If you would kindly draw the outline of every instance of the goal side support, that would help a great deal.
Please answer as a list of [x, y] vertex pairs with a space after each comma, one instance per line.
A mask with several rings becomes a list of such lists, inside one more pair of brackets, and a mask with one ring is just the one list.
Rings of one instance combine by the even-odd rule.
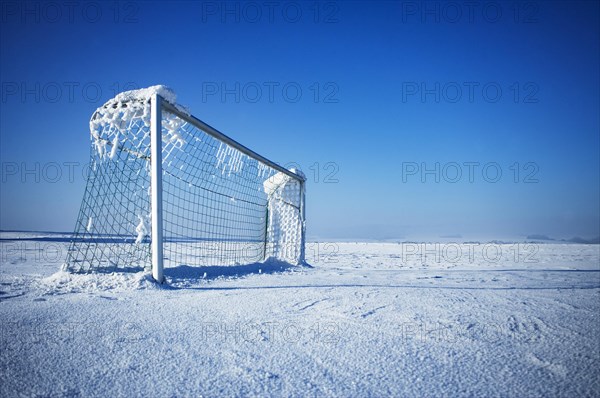
[[305, 262], [305, 253], [306, 231], [305, 204], [305, 193], [306, 179], [300, 181], [300, 211], [301, 233], [301, 243], [299, 261], [299, 265], [303, 265]]

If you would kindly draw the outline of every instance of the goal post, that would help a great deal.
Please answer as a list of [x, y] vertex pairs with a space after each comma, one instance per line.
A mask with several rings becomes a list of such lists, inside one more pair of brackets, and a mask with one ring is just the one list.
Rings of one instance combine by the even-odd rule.
[[96, 111], [90, 120], [91, 144], [90, 170], [74, 234], [68, 250], [65, 268], [73, 272], [151, 269], [153, 278], [162, 283], [165, 269], [175, 267], [221, 266], [250, 264], [271, 259], [301, 265], [305, 260], [305, 178], [301, 172], [284, 168], [251, 150], [195, 117], [176, 103], [174, 93], [161, 85], [145, 89], [121, 93]]
[[157, 94], [152, 94], [150, 103], [151, 111], [151, 131], [150, 136], [151, 156], [150, 160], [151, 166], [151, 183], [150, 187], [151, 193], [151, 218], [152, 270], [153, 277], [159, 284], [163, 282], [163, 222], [162, 199], [162, 102], [162, 98]]

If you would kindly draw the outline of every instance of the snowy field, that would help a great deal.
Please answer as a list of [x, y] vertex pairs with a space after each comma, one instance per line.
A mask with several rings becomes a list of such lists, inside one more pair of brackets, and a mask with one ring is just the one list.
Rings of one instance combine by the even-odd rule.
[[291, 267], [280, 264], [201, 268], [181, 267], [165, 269], [168, 284], [157, 287], [145, 273], [73, 275], [57, 272], [66, 255], [68, 236], [49, 234], [0, 232], [0, 396], [101, 397], [134, 396], [170, 397], [195, 396], [516, 396], [600, 396], [600, 245], [565, 244], [485, 244], [309, 243], [306, 254], [313, 267]]

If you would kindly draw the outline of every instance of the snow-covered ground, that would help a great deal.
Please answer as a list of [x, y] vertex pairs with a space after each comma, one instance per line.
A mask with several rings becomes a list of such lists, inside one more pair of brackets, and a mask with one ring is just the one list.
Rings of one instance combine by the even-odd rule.
[[66, 254], [68, 235], [0, 232], [0, 397], [27, 396], [150, 396], [154, 397], [205, 396], [551, 396], [600, 396], [600, 245], [563, 244], [485, 244], [310, 243], [306, 252], [313, 267], [289, 267], [278, 264], [200, 268], [179, 267], [164, 270], [169, 283], [159, 287], [144, 273], [72, 275], [57, 271]]

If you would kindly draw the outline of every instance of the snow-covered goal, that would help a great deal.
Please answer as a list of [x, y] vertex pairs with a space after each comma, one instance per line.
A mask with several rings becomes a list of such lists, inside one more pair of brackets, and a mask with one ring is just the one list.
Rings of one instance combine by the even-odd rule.
[[163, 267], [221, 265], [240, 265], [275, 259], [294, 264], [304, 263], [305, 221], [305, 177], [298, 171], [285, 169], [252, 151], [196, 118], [176, 103], [175, 93], [163, 86], [121, 93], [96, 110], [90, 121], [91, 143], [91, 159], [88, 179], [73, 238], [68, 251], [65, 268], [73, 273], [100, 270], [152, 268], [154, 279], [163, 281]]

